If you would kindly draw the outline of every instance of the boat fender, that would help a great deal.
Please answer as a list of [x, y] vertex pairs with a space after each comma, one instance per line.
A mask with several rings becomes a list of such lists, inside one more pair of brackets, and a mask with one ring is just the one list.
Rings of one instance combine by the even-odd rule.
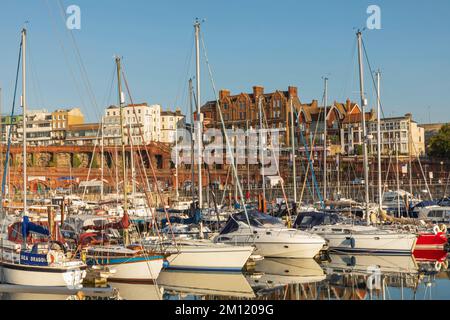
[[435, 270], [438, 272], [440, 272], [442, 267], [442, 263], [438, 261], [436, 261], [435, 264]]
[[433, 231], [436, 236], [440, 231], [441, 233], [439, 226], [435, 225], [433, 228]]
[[47, 260], [49, 264], [50, 265], [55, 263], [58, 262], [58, 258], [57, 254], [53, 253], [55, 252], [50, 251], [47, 255]]
[[355, 243], [355, 238], [352, 237], [350, 240], [351, 248], [354, 249], [356, 244]]
[[86, 263], [87, 257], [86, 251], [82, 251], [81, 254], [81, 259], [83, 263]]

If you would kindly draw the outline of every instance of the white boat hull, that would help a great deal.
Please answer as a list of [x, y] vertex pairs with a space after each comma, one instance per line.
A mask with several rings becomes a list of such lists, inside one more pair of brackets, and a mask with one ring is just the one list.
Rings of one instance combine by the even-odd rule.
[[159, 259], [155, 260], [144, 261], [134, 262], [126, 262], [119, 264], [109, 264], [103, 265], [109, 268], [113, 273], [108, 279], [109, 281], [114, 282], [142, 283], [149, 282], [154, 282], [158, 277], [160, 273], [163, 266], [163, 259]]
[[254, 292], [247, 280], [241, 273], [218, 273], [210, 272], [202, 273], [183, 271], [171, 271], [167, 270], [162, 272], [161, 273], [157, 283], [162, 286], [163, 286], [166, 291], [173, 291], [180, 294], [215, 295], [214, 296], [245, 298], [254, 298], [255, 296]]
[[261, 243], [255, 242], [256, 249], [254, 254], [259, 254], [265, 257], [272, 258], [281, 258], [304, 259], [311, 259], [315, 257], [320, 251], [323, 247], [323, 243]]
[[209, 246], [185, 246], [181, 245], [178, 253], [173, 247], [167, 252], [171, 254], [167, 259], [169, 262], [169, 269], [208, 271], [241, 271], [252, 254], [255, 247], [247, 246], [240, 247], [219, 245]]
[[343, 252], [366, 253], [389, 254], [411, 254], [413, 251], [417, 240], [417, 236], [410, 234], [346, 234], [323, 234], [317, 233], [328, 241], [329, 250]]
[[80, 287], [86, 275], [86, 267], [79, 268], [77, 267], [64, 268], [48, 267], [38, 267], [6, 263], [2, 263], [2, 273], [3, 282], [8, 284], [28, 286], [55, 287], [74, 287], [72, 288]]

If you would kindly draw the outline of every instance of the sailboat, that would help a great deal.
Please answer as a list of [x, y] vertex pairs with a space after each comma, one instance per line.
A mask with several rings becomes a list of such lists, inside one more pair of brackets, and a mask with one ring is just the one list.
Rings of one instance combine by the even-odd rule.
[[[209, 240], [195, 240], [174, 238], [174, 239], [165, 240], [149, 241], [148, 246], [160, 245], [164, 248], [164, 252], [168, 255], [167, 259], [169, 263], [166, 268], [170, 269], [204, 271], [215, 271], [240, 272], [244, 267], [254, 250], [254, 247], [250, 244], [238, 247], [221, 243], [216, 243]], [[199, 57], [200, 59], [199, 44], [200, 22], [196, 21], [194, 25], [195, 31], [197, 63], [197, 98], [198, 110], [200, 113], [199, 89], [200, 81], [199, 76], [200, 72]], [[193, 219], [185, 219], [191, 222], [200, 216], [200, 208], [197, 208], [196, 215]], [[172, 224], [169, 229], [173, 237], [174, 233]], [[201, 141], [197, 141], [200, 151], [201, 149]], [[190, 81], [190, 91], [192, 91], [192, 85]], [[199, 200], [200, 207], [203, 200]], [[199, 188], [201, 195], [201, 184]], [[192, 98], [192, 92], [190, 94]]]
[[[105, 267], [112, 271], [112, 275], [108, 278], [111, 282], [153, 282], [157, 279], [164, 264], [165, 256], [157, 252], [144, 249], [141, 245], [112, 245], [110, 246], [94, 246], [86, 248], [84, 252], [88, 265]], [[99, 229], [104, 230], [110, 227], [123, 230], [126, 244], [128, 243], [128, 229], [131, 225], [128, 212], [127, 175], [126, 167], [124, 131], [124, 118], [123, 113], [124, 97], [121, 88], [121, 61], [120, 57], [116, 57], [115, 62], [116, 60], [120, 114], [120, 128], [122, 144], [122, 167], [124, 180], [123, 185], [123, 204], [124, 214], [121, 221], [115, 224], [102, 226]]]
[[[360, 225], [344, 221], [332, 221], [326, 212], [303, 213], [298, 216], [295, 225], [299, 226], [306, 225], [309, 220], [315, 219], [316, 223], [313, 225], [309, 224], [310, 231], [326, 239], [330, 250], [341, 252], [376, 253], [381, 254], [402, 254], [411, 255], [414, 250], [418, 238], [417, 234], [402, 230], [388, 229], [381, 229], [371, 225], [371, 217], [376, 214], [376, 209], [371, 208], [369, 201], [369, 181], [366, 130], [365, 109], [367, 102], [364, 89], [364, 78], [362, 50], [362, 33], [358, 31], [357, 36], [358, 42], [360, 86], [362, 113], [363, 145], [364, 162], [365, 200], [365, 214], [367, 225]], [[379, 84], [378, 87], [378, 104], [380, 107], [379, 90]], [[317, 219], [318, 215], [323, 215], [324, 219]], [[378, 151], [379, 157], [381, 151], [379, 147]], [[380, 177], [378, 182], [381, 183]]]
[[87, 266], [80, 260], [72, 259], [71, 254], [66, 251], [63, 238], [56, 235], [57, 228], [54, 222], [54, 217], [50, 212], [47, 226], [33, 223], [27, 215], [27, 138], [26, 77], [26, 29], [23, 28], [21, 42], [22, 78], [23, 135], [23, 206], [22, 221], [17, 222], [11, 221], [6, 217], [2, 224], [1, 253], [1, 261], [3, 282], [10, 284], [28, 286], [57, 287], [63, 286], [80, 287], [85, 276]]

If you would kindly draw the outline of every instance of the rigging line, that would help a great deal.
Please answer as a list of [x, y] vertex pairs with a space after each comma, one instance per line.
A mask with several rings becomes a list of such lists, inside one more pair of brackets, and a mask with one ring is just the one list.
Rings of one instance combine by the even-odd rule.
[[[322, 197], [321, 191], [318, 185], [315, 174], [314, 167], [314, 166], [311, 160], [312, 152], [311, 150], [311, 155], [310, 155], [307, 142], [305, 140], [302, 129], [301, 131], [300, 129], [300, 135], [303, 145], [304, 143], [305, 148], [305, 152], [307, 155], [308, 162], [311, 169], [311, 175], [314, 185], [317, 190], [317, 193], [323, 209], [325, 208], [325, 205], [324, 200]], [[314, 147], [315, 146], [312, 146], [312, 151]], [[316, 125], [316, 129], [317, 131], [317, 127]], [[307, 176], [305, 176], [306, 180]]]
[[[282, 191], [286, 205], [289, 220], [289, 226], [292, 222], [292, 218], [291, 209], [289, 208], [288, 201], [284, 186], [284, 179], [281, 179], [281, 185]], [[273, 150], [272, 145], [273, 143], [272, 138], [270, 135], [271, 142], [269, 147], [266, 142], [266, 147], [270, 148], [272, 152], [273, 156], [279, 176], [281, 177], [281, 174], [278, 161]], [[266, 109], [261, 107], [266, 128], [270, 128], [269, 127], [265, 110]], [[295, 153], [293, 156], [293, 164], [295, 167]], [[293, 105], [293, 101], [291, 101], [292, 107]], [[292, 136], [291, 140], [295, 139]], [[264, 128], [260, 128], [261, 131]], [[264, 166], [264, 163], [262, 163], [262, 166]], [[264, 152], [264, 150], [261, 151]], [[296, 179], [296, 177], [293, 178]], [[265, 183], [264, 180], [263, 183]]]
[[[215, 98], [218, 109], [224, 135], [228, 151], [233, 155], [231, 145], [226, 132], [226, 127], [224, 121], [221, 107], [217, 93], [217, 91], [210, 64], [208, 59], [206, 47], [204, 41], [203, 34], [204, 33], [200, 32], [200, 36], [204, 55], [206, 64], [208, 68], [209, 75]], [[246, 199], [243, 194], [242, 187], [238, 174], [237, 168], [236, 166], [234, 157], [232, 155], [231, 159], [231, 163], [234, 175], [235, 175], [238, 189], [243, 207], [250, 230], [251, 232], [252, 230], [246, 206]]]
[[[304, 183], [303, 183], [301, 195], [301, 200], [303, 199], [305, 187], [305, 186], [307, 182], [309, 187], [309, 180], [308, 182], [309, 175], [309, 171], [311, 168], [311, 164], [312, 166], [312, 173], [311, 175], [313, 178], [314, 174], [314, 169], [313, 164], [310, 160], [313, 156], [313, 152], [316, 142], [317, 135], [318, 131], [318, 125], [319, 123], [322, 110], [319, 110], [318, 119], [316, 123], [314, 134], [311, 138], [311, 152], [307, 151], [307, 142], [303, 135], [303, 131], [301, 130], [300, 129], [301, 137], [302, 141], [305, 147], [305, 152], [308, 162], [307, 171], [306, 169], [305, 176]], [[312, 191], [311, 194], [312, 198], [314, 198], [314, 195]], [[304, 110], [303, 106], [300, 111], [300, 112], [304, 111]], [[306, 126], [305, 128], [305, 133], [306, 131]], [[321, 102], [324, 103], [324, 100]], [[312, 117], [311, 120], [312, 122]], [[306, 123], [306, 118], [305, 121]]]
[[[99, 115], [98, 104], [91, 84], [89, 78], [83, 59], [80, 52], [79, 47], [76, 40], [72, 30], [66, 30], [69, 35], [75, 49], [75, 56], [81, 70], [81, 75], [84, 81], [85, 86], [89, 97], [91, 101], [95, 108], [94, 108], [97, 118]], [[65, 14], [62, 2], [62, 0], [57, 0], [61, 11], [61, 18], [65, 24]]]
[[[167, 219], [168, 221], [169, 229], [171, 232], [174, 241], [175, 241], [175, 237], [171, 221], [170, 223], [170, 219], [166, 206], [166, 204], [162, 195], [160, 189], [158, 185], [158, 180], [151, 160], [150, 153], [148, 149], [146, 144], [144, 148], [149, 162], [149, 166], [150, 166], [155, 185], [156, 190], [159, 197], [163, 206], [164, 211]], [[137, 118], [137, 114], [134, 102], [129, 88], [127, 79], [125, 75], [125, 70], [123, 67], [122, 72], [123, 79], [131, 102], [133, 106], [133, 112], [135, 116], [136, 120]], [[139, 133], [143, 142], [145, 143], [144, 135], [143, 135], [141, 126], [139, 126]]]
[[[13, 125], [12, 122], [12, 118], [14, 117], [16, 101], [18, 87], [18, 83], [21, 61], [22, 50], [23, 44], [21, 40], [19, 50], [18, 62], [17, 66], [15, 83], [13, 99], [11, 113], [10, 123], [8, 135], [8, 142], [5, 157], [4, 169], [2, 179], [2, 183], [1, 196], [0, 196], [2, 208], [3, 208], [3, 202], [5, 193], [6, 181], [8, 171], [10, 152], [12, 133], [12, 129]], [[3, 209], [2, 214], [3, 216]]]
[[[297, 112], [295, 109], [294, 114], [296, 114], [296, 123], [299, 124], [300, 124], [300, 118], [301, 112]], [[309, 180], [310, 179], [306, 179], [306, 182], [311, 195], [313, 195], [313, 192], [310, 185]], [[301, 165], [304, 173], [305, 173], [305, 176], [307, 176], [309, 172], [306, 171], [303, 161], [301, 161]], [[303, 192], [304, 190], [303, 188], [301, 197], [300, 202], [301, 204], [303, 197]], [[306, 116], [305, 118], [305, 127], [306, 125]], [[304, 188], [304, 186], [302, 187]], [[301, 128], [300, 129], [301, 131]]]
[[[28, 41], [28, 55], [29, 57], [32, 74], [32, 79], [34, 76], [34, 78], [36, 82], [37, 95], [39, 98], [42, 106], [48, 106], [46, 102], [47, 102], [47, 99], [45, 99], [44, 91], [42, 90], [41, 83], [39, 76], [39, 74], [36, 69], [36, 66], [34, 56], [34, 51], [31, 49], [32, 41]], [[28, 39], [30, 39], [30, 36], [28, 36]]]
[[27, 37], [28, 41], [27, 42], [28, 46], [27, 50], [28, 54], [27, 53], [29, 63], [28, 64], [29, 68], [31, 71], [31, 80], [32, 88], [31, 92], [35, 100], [35, 104], [36, 104], [42, 107], [44, 106], [41, 92], [40, 92], [38, 87], [37, 84], [38, 81], [34, 66], [33, 56], [30, 44], [31, 44], [30, 37]]
[[195, 45], [193, 39], [194, 35], [191, 31], [190, 43], [191, 43], [191, 51], [186, 56], [186, 60], [183, 68], [186, 72], [186, 75], [183, 79], [183, 75], [180, 75], [180, 82], [178, 86], [177, 93], [175, 100], [174, 106], [178, 105], [177, 104], [180, 99], [180, 91], [182, 91], [182, 97], [185, 97], [186, 93], [186, 85], [185, 85], [188, 81], [192, 65], [192, 59]]
[[68, 55], [65, 47], [58, 32], [55, 30], [58, 30], [57, 26], [55, 21], [56, 19], [53, 14], [50, 7], [49, 0], [46, 0], [46, 3], [47, 7], [53, 27], [57, 36], [59, 44], [63, 53], [64, 58], [66, 65], [69, 70], [69, 73], [75, 86], [75, 90], [76, 90], [81, 102], [82, 106], [87, 107], [87, 105], [85, 102], [81, 93], [80, 86], [76, 78], [74, 71], [71, 66], [69, 62]]
[[[419, 164], [425, 183], [427, 190], [431, 200], [433, 201], [433, 197], [429, 188], [428, 182], [424, 172], [422, 166], [419, 153], [417, 151], [417, 147], [416, 149], [415, 143], [410, 143], [414, 148], [415, 154]], [[367, 52], [364, 40], [362, 38], [362, 43], [367, 62], [371, 76], [374, 87], [376, 89], [377, 87], [375, 83], [375, 80], [369, 58]], [[384, 119], [385, 117], [384, 110], [381, 101], [380, 97], [378, 95], [378, 90], [376, 90], [377, 92], [377, 97], [380, 101], [380, 108], [382, 112], [383, 116]], [[394, 144], [395, 142], [397, 147], [397, 141], [394, 141]], [[413, 150], [409, 150], [410, 153]], [[412, 170], [412, 167], [408, 169]]]
[[[364, 53], [371, 77], [372, 83], [375, 93], [375, 95], [380, 104], [380, 108], [383, 118], [386, 118], [384, 111], [383, 105], [381, 101], [381, 99], [378, 94], [378, 90], [374, 76], [374, 74], [366, 48], [364, 39], [362, 39], [362, 44], [364, 52]], [[392, 153], [389, 153], [389, 162], [393, 161], [392, 160]], [[390, 146], [391, 144], [391, 138], [389, 133], [389, 137], [388, 140]], [[397, 143], [395, 140], [394, 144], [395, 142], [397, 147]], [[385, 178], [388, 179], [388, 176]]]
[[[353, 46], [350, 55], [351, 55], [351, 59], [349, 61], [347, 70], [352, 70], [351, 75], [343, 85], [342, 90], [342, 95], [341, 95], [343, 102], [344, 100], [349, 97], [345, 97], [345, 92], [351, 91], [348, 89], [353, 87], [354, 79], [354, 72], [353, 72], [356, 61], [355, 57], [356, 53], [356, 48], [357, 42], [353, 41], [352, 42]], [[351, 68], [352, 63], [353, 64], [353, 68]]]

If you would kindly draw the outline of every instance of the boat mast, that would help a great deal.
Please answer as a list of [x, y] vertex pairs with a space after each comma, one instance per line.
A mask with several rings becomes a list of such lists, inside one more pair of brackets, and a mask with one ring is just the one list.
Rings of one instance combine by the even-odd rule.
[[363, 163], [365, 186], [365, 197], [366, 217], [367, 223], [370, 224], [370, 218], [368, 214], [369, 200], [369, 170], [368, 163], [367, 140], [367, 132], [365, 114], [366, 107], [367, 103], [367, 99], [365, 98], [364, 83], [363, 57], [362, 46], [362, 35], [361, 31], [357, 31], [358, 47], [358, 57], [359, 65], [360, 87], [361, 104], [362, 118], [362, 122], [363, 156]]
[[125, 215], [128, 210], [127, 185], [127, 177], [126, 164], [125, 143], [125, 139], [123, 127], [123, 110], [124, 98], [122, 90], [121, 79], [121, 61], [120, 57], [116, 57], [117, 74], [118, 84], [118, 96], [119, 100], [120, 120], [121, 146], [122, 144], [122, 164], [123, 182], [124, 212]]
[[196, 99], [197, 105], [197, 131], [198, 161], [198, 188], [199, 208], [202, 209], [203, 207], [202, 182], [202, 135], [201, 103], [200, 86], [200, 46], [199, 42], [200, 32], [200, 22], [197, 18], [194, 24], [195, 32], [196, 58], [196, 87], [197, 95]]
[[104, 117], [102, 117], [101, 128], [101, 195], [100, 199], [103, 200], [104, 198]]
[[381, 156], [381, 151], [382, 153], [381, 146], [381, 101], [380, 92], [381, 92], [380, 88], [381, 72], [377, 70], [376, 74], [377, 80], [377, 143], [378, 171], [378, 202], [379, 208], [381, 211], [382, 205], [382, 201], [383, 195], [382, 189]]
[[175, 162], [176, 176], [175, 174], [176, 183], [175, 181], [176, 193], [176, 199], [178, 202], [179, 198], [179, 180], [178, 173], [179, 175], [178, 167], [179, 159], [178, 161], [179, 156], [178, 151], [178, 119], [176, 114], [175, 116], [176, 126], [175, 131], [176, 129], [175, 136], [175, 147], [176, 153]]
[[295, 138], [294, 119], [294, 115], [293, 98], [291, 97], [290, 101], [290, 105], [291, 113], [290, 111], [291, 119], [291, 139], [293, 163], [293, 178], [294, 198], [294, 203], [297, 204], [297, 197], [296, 170], [296, 153]]
[[27, 115], [26, 92], [26, 34], [27, 32], [25, 28], [22, 31], [22, 97], [23, 119], [23, 203], [24, 209], [23, 211], [24, 215], [27, 215], [27, 138], [26, 136], [27, 122], [26, 113]]
[[133, 147], [134, 143], [133, 138], [133, 134], [131, 125], [131, 121], [130, 120], [129, 127], [129, 134], [130, 154], [130, 159], [132, 178], [132, 192], [133, 202], [136, 192], [136, 175], [134, 159], [134, 152]]
[[326, 200], [327, 198], [327, 112], [328, 114], [327, 109], [328, 100], [327, 102], [328, 90], [328, 78], [324, 78], [324, 125], [324, 150], [323, 154], [324, 158], [323, 187], [324, 187], [323, 199]]
[[195, 161], [194, 156], [195, 158], [194, 151], [194, 127], [193, 106], [193, 83], [192, 79], [189, 79], [189, 100], [190, 106], [191, 124], [190, 128], [191, 134], [191, 183], [192, 201], [192, 205], [194, 205], [195, 201], [195, 189], [194, 185], [195, 175]]
[[265, 184], [265, 173], [264, 166], [265, 168], [264, 157], [264, 144], [263, 140], [265, 140], [263, 136], [263, 129], [262, 108], [262, 97], [260, 97], [258, 102], [259, 112], [260, 127], [259, 129], [260, 135], [259, 133], [261, 161], [262, 162], [261, 167], [262, 182], [263, 198], [263, 207], [265, 208], [266, 195]]

